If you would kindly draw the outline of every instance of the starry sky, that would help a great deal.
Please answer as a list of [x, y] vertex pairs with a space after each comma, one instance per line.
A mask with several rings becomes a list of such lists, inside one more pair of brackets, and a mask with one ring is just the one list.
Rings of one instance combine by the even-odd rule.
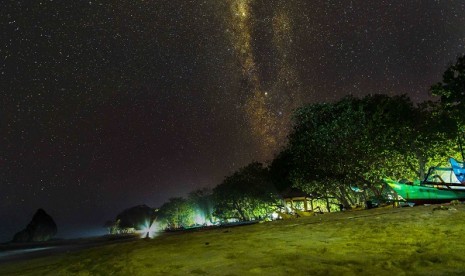
[[198, 188], [216, 186], [228, 174], [252, 161], [268, 162], [286, 142], [292, 110], [306, 103], [333, 101], [347, 94], [361, 96], [373, 93], [407, 94], [416, 102], [429, 99], [428, 86], [440, 80], [442, 72], [460, 55], [465, 54], [465, 1], [343, 0], [336, 1], [258, 0], [169, 0], [71, 1], [44, 0], [40, 1], [5, 1], [0, 10], [1, 43], [0, 48], [0, 241], [5, 241], [25, 226], [38, 208], [43, 208], [57, 221], [60, 237], [67, 237], [103, 231], [102, 224], [125, 208], [140, 204], [158, 207], [170, 197], [181, 196]]

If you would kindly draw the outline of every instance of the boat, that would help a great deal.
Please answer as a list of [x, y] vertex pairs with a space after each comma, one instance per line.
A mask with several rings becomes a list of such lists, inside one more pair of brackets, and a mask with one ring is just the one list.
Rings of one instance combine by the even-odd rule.
[[455, 175], [457, 178], [461, 183], [465, 182], [465, 166], [464, 162], [459, 162], [456, 160], [452, 158], [450, 158], [450, 162]]
[[420, 205], [423, 204], [437, 204], [450, 202], [454, 200], [465, 201], [465, 166], [464, 162], [460, 162], [453, 158], [449, 158], [450, 167], [431, 167], [423, 181], [416, 181], [412, 182], [404, 181], [395, 181], [391, 179], [384, 179], [385, 183], [389, 186], [401, 197], [401, 201], [404, 201]]

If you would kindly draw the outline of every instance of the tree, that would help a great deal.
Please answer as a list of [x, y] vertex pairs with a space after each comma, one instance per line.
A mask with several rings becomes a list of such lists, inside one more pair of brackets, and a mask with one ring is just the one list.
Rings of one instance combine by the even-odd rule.
[[120, 221], [119, 220], [113, 221], [114, 220], [109, 220], [105, 222], [104, 227], [107, 228], [108, 232], [108, 234], [118, 234], [120, 231], [121, 230], [119, 225], [120, 223]]
[[431, 89], [432, 94], [440, 97], [440, 101], [444, 108], [443, 110], [449, 113], [452, 117], [456, 119], [459, 125], [461, 126], [465, 125], [465, 55], [457, 58], [457, 60], [455, 64], [449, 66], [443, 74], [442, 82], [440, 82], [432, 86]]
[[439, 106], [433, 102], [425, 102], [415, 106], [405, 95], [392, 97], [378, 96], [364, 98], [364, 109], [368, 116], [374, 119], [369, 121], [367, 129], [369, 138], [367, 142], [372, 141], [377, 145], [372, 165], [382, 160], [378, 165], [381, 170], [373, 170], [374, 174], [387, 176], [404, 175], [400, 178], [418, 178], [423, 179], [429, 167], [445, 161], [446, 157], [454, 153], [454, 149], [451, 143], [453, 139], [454, 127], [451, 120], [437, 112]]
[[366, 129], [368, 122], [367, 115], [363, 112], [361, 100], [351, 97], [347, 97], [334, 104], [322, 103], [305, 106], [297, 111], [294, 118], [294, 129], [290, 136], [289, 148], [293, 156], [295, 166], [292, 172], [293, 181], [295, 186], [307, 192], [325, 197], [335, 197], [347, 207], [354, 204], [353, 200], [354, 196], [351, 192], [350, 186], [368, 184], [362, 177], [363, 167], [372, 158], [373, 146], [371, 142], [366, 143], [367, 134]]
[[187, 199], [180, 197], [170, 199], [160, 207], [158, 212], [157, 221], [168, 228], [172, 229], [185, 228], [190, 226], [194, 224], [194, 219], [195, 211], [191, 203]]
[[292, 161], [292, 155], [289, 149], [285, 149], [279, 153], [272, 161], [269, 167], [269, 171], [270, 179], [276, 189], [281, 192], [288, 188], [292, 187], [292, 182], [290, 176], [291, 171], [293, 166]]
[[127, 209], [118, 214], [115, 221], [118, 222], [117, 224], [120, 229], [134, 228], [136, 230], [141, 230], [145, 228], [150, 225], [155, 218], [155, 210], [147, 205], [139, 205]]
[[435, 114], [431, 106], [416, 106], [405, 96], [372, 95], [361, 99], [346, 97], [335, 103], [322, 103], [305, 106], [297, 111], [294, 118], [294, 129], [290, 136], [289, 149], [293, 157], [294, 167], [290, 173], [294, 185], [308, 192], [336, 198], [346, 206], [352, 205], [357, 199], [351, 190], [351, 186], [362, 186], [371, 190], [376, 196], [380, 196], [382, 191], [382, 178], [387, 176], [403, 178], [412, 178], [424, 176], [428, 163], [437, 162], [440, 155], [445, 162], [444, 153], [451, 153], [449, 130]]
[[240, 169], [236, 172], [229, 176], [220, 184], [213, 189], [213, 193], [215, 201], [215, 215], [223, 220], [234, 218], [243, 221], [254, 219], [262, 218], [270, 214], [277, 203], [277, 199], [274, 188], [269, 178], [268, 171], [262, 164], [255, 162]]
[[213, 213], [214, 209], [213, 196], [213, 191], [207, 187], [203, 189], [199, 189], [192, 192], [188, 194], [188, 199], [194, 208], [195, 210], [195, 215], [194, 220], [196, 224], [214, 224], [214, 218]]
[[[456, 63], [449, 66], [443, 74], [442, 82], [440, 82], [432, 86], [430, 90], [433, 95], [440, 97], [440, 103], [442, 108], [440, 111], [443, 117], [449, 117], [455, 120], [457, 130], [456, 134], [459, 140], [460, 146], [463, 147], [465, 135], [465, 55], [458, 57]], [[462, 158], [465, 158], [463, 148], [461, 148]]]

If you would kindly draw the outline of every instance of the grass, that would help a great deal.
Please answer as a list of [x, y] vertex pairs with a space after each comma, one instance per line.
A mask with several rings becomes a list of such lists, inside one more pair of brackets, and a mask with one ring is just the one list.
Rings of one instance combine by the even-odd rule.
[[229, 228], [221, 228], [204, 231], [164, 234], [154, 239], [107, 245], [78, 252], [0, 265], [0, 275], [207, 275], [384, 275], [465, 275], [465, 205], [450, 206], [450, 210], [433, 210], [438, 206], [422, 206], [411, 208], [383, 208], [360, 211], [327, 214], [318, 216]]

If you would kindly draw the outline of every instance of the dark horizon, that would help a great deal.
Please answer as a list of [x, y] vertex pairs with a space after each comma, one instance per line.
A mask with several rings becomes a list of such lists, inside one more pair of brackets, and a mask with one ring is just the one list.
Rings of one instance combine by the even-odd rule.
[[403, 1], [377, 2], [355, 1], [317, 2], [293, 1], [210, 0], [206, 1], [117, 2], [81, 1], [62, 3], [55, 1], [37, 3], [9, 2], [0, 10], [3, 42], [0, 46], [0, 78], [2, 107], [0, 111], [0, 177], [0, 242], [10, 240], [16, 232], [24, 228], [38, 208], [42, 208], [53, 217], [58, 225], [58, 238], [69, 238], [77, 231], [105, 231], [102, 224], [127, 208], [141, 204], [157, 208], [171, 197], [184, 196], [191, 191], [217, 185], [229, 174], [253, 161], [268, 162], [285, 145], [292, 111], [303, 104], [337, 100], [346, 95], [362, 96], [379, 93], [391, 95], [407, 94], [415, 103], [430, 99], [429, 87], [440, 80], [445, 69], [465, 52], [465, 2], [424, 1], [414, 4]]

